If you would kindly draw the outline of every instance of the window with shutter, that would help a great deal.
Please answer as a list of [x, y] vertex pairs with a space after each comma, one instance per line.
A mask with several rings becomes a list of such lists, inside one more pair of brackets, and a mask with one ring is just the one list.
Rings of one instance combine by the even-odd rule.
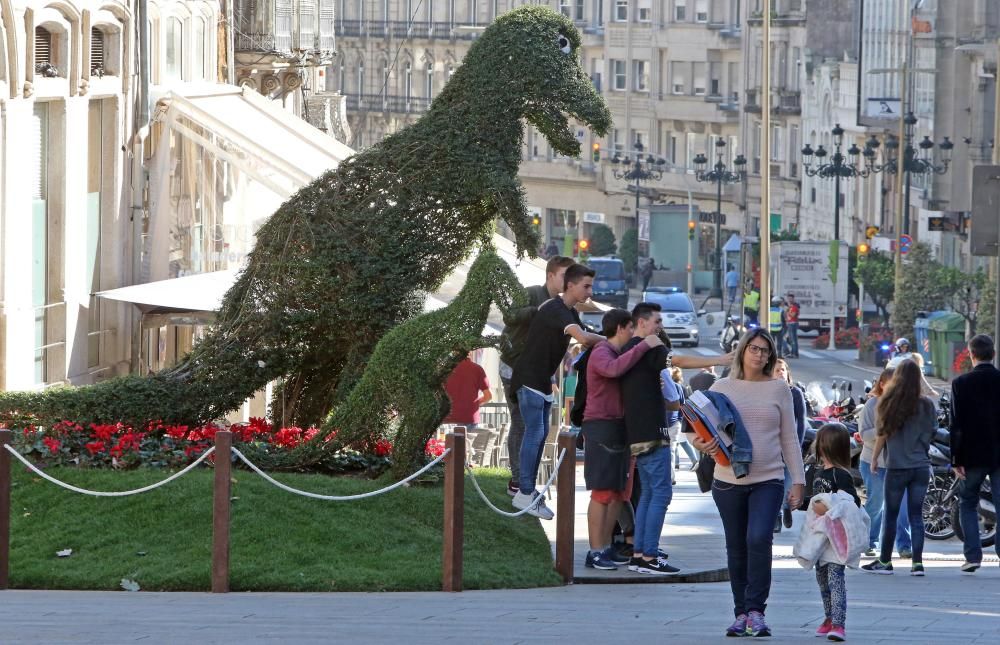
[[319, 0], [319, 23], [318, 27], [319, 37], [319, 49], [322, 51], [329, 51], [331, 52], [335, 50], [335, 0]]
[[53, 37], [51, 33], [43, 27], [36, 27], [35, 32], [34, 54], [35, 56], [34, 69], [35, 73], [45, 77], [54, 77], [58, 76], [58, 70], [56, 66], [56, 62], [53, 57]]
[[90, 58], [91, 75], [101, 77], [105, 74], [105, 34], [99, 29], [95, 27], [91, 29]]
[[317, 35], [317, 21], [319, 8], [316, 0], [301, 0], [299, 3], [299, 21], [298, 48], [304, 50], [314, 50], [318, 48]]
[[274, 31], [275, 48], [280, 51], [290, 51], [292, 47], [292, 26], [293, 20], [292, 9], [292, 0], [274, 0], [274, 10], [275, 14]]
[[44, 306], [47, 302], [47, 179], [48, 107], [46, 103], [35, 103], [32, 121], [32, 160], [33, 166], [32, 181], [32, 229], [31, 262], [32, 304], [35, 308], [34, 323], [34, 345], [36, 349], [34, 355], [34, 382], [38, 384], [46, 382], [45, 350], [41, 349], [46, 343], [46, 314], [48, 310]]

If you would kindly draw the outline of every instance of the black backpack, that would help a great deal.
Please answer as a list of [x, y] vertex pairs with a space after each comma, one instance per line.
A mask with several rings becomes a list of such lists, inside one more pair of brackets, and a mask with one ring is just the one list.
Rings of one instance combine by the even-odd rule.
[[583, 353], [582, 353], [574, 365], [574, 368], [577, 372], [577, 382], [574, 394], [574, 403], [569, 416], [571, 424], [577, 427], [582, 426], [585, 411], [587, 394], [587, 383], [586, 379], [587, 367], [591, 351], [589, 348]]

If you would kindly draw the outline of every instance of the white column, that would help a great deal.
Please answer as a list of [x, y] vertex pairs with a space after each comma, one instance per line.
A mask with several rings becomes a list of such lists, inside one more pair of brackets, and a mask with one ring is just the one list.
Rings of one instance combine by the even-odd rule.
[[65, 362], [66, 380], [74, 380], [87, 372], [88, 344], [89, 273], [86, 266], [87, 223], [88, 215], [87, 187], [88, 175], [88, 120], [89, 97], [70, 97], [65, 100], [65, 136], [62, 172], [64, 179], [65, 209], [62, 221], [64, 229], [64, 245], [63, 276], [65, 307]]
[[33, 366], [34, 330], [31, 284], [32, 214], [31, 186], [33, 181], [32, 164], [25, 161], [25, 153], [36, 145], [32, 140], [33, 105], [31, 101], [15, 99], [7, 102], [0, 109], [4, 110], [2, 144], [4, 148], [3, 156], [7, 161], [0, 188], [0, 213], [4, 217], [3, 238], [0, 242], [0, 260], [3, 264], [2, 278], [4, 282], [4, 313], [6, 324], [3, 329], [5, 350], [4, 363], [0, 368], [5, 372], [5, 385], [8, 390], [25, 390], [33, 387]]

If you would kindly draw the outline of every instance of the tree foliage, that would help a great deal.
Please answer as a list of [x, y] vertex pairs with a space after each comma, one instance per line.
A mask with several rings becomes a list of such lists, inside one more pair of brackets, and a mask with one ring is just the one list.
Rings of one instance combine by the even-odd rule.
[[[270, 381], [282, 381], [271, 411], [284, 424], [308, 425], [323, 420], [336, 401], [347, 398], [376, 344], [390, 329], [420, 312], [425, 292], [434, 290], [477, 243], [490, 239], [496, 217], [502, 218], [515, 234], [519, 252], [534, 255], [539, 241], [524, 203], [524, 190], [517, 176], [525, 121], [536, 127], [559, 155], [578, 156], [580, 147], [566, 114], [603, 136], [611, 124], [610, 112], [580, 64], [580, 35], [571, 20], [546, 7], [528, 5], [503, 14], [481, 33], [444, 89], [419, 121], [347, 160], [296, 193], [260, 228], [249, 262], [227, 294], [210, 332], [179, 365], [149, 379], [128, 377], [29, 400], [0, 394], [0, 412], [29, 403], [52, 411], [63, 406], [83, 408], [82, 399], [100, 400], [110, 407], [90, 409], [109, 421], [141, 417], [194, 424], [222, 417]], [[402, 394], [412, 383], [394, 381]]]
[[895, 274], [893, 257], [888, 254], [873, 250], [866, 255], [859, 257], [854, 272], [854, 278], [857, 283], [864, 285], [864, 292], [876, 306], [883, 321], [889, 321], [888, 305], [893, 301], [895, 286]]
[[595, 256], [603, 256], [612, 255], [617, 252], [616, 238], [611, 228], [603, 224], [595, 224], [591, 230], [590, 243], [590, 253]]
[[913, 327], [917, 312], [941, 310], [946, 302], [945, 294], [941, 292], [940, 272], [941, 266], [933, 257], [929, 245], [917, 243], [908, 254], [903, 267], [899, 293], [896, 295], [892, 317], [892, 326], [896, 335], [909, 337], [913, 335]]
[[976, 333], [987, 334], [991, 336], [995, 336], [996, 304], [996, 284], [995, 279], [987, 279], [985, 284], [981, 292], [981, 298], [979, 304], [979, 312], [976, 318], [976, 323], [975, 327]]
[[945, 303], [950, 309], [963, 316], [967, 320], [969, 330], [977, 330], [977, 320], [980, 303], [988, 283], [986, 274], [981, 268], [969, 274], [955, 267], [940, 266], [938, 270], [938, 290], [943, 294]]
[[623, 261], [626, 271], [630, 273], [634, 273], [636, 269], [638, 258], [638, 230], [633, 228], [626, 231], [623, 236], [619, 250], [619, 258]]

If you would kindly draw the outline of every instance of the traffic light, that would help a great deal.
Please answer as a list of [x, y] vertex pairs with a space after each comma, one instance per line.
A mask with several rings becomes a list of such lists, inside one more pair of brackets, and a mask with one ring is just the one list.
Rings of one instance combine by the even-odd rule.
[[592, 143], [592, 161], [596, 164], [600, 162], [600, 143]]
[[865, 256], [869, 252], [870, 248], [868, 244], [864, 243], [860, 243], [857, 248], [857, 252], [859, 256]]
[[589, 241], [586, 239], [581, 239], [579, 242], [579, 250], [581, 254], [587, 252], [589, 248]]
[[531, 222], [533, 226], [538, 227], [541, 225], [541, 217], [538, 215], [533, 215], [532, 218]]
[[865, 231], [865, 235], [867, 239], [871, 239], [880, 232], [880, 228], [877, 226], [868, 226]]
[[689, 241], [693, 241], [695, 237], [695, 233], [696, 223], [692, 220], [688, 220], [688, 237]]

